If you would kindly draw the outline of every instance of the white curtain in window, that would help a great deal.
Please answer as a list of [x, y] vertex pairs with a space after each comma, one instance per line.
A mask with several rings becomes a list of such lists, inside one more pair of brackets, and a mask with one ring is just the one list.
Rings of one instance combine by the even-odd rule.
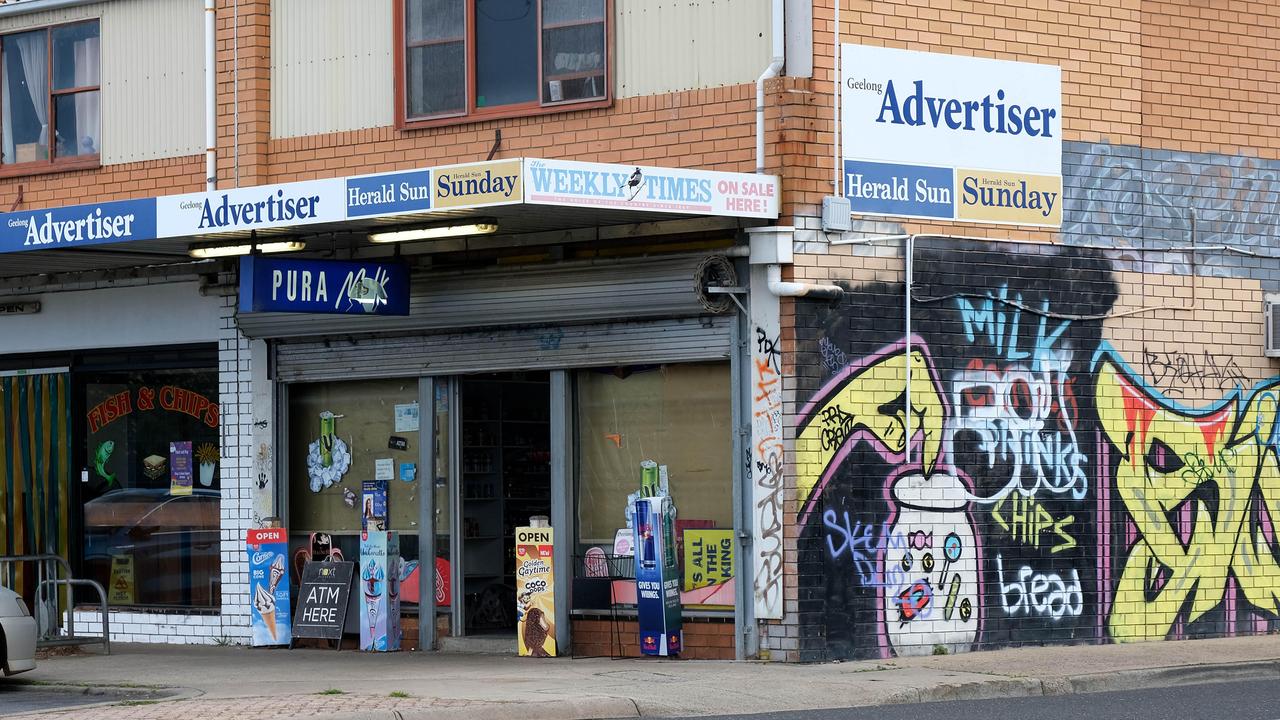
[[41, 124], [39, 143], [47, 148], [49, 139], [48, 96], [48, 59], [45, 49], [45, 34], [40, 33], [18, 35], [10, 38], [6, 42], [14, 44], [18, 49], [27, 88], [35, 113]]
[[[77, 154], [101, 152], [98, 141], [100, 130], [100, 92], [84, 92], [76, 95], [75, 100], [78, 140]], [[74, 43], [75, 74], [74, 81], [77, 87], [99, 84], [99, 38], [95, 36]]]
[[[2, 60], [0, 60], [0, 71], [4, 76], [0, 84], [0, 115], [5, 123], [10, 123], [12, 116], [12, 109], [10, 91], [10, 83]], [[13, 132], [6, 127], [3, 133], [3, 147], [0, 161], [6, 164], [16, 162]]]

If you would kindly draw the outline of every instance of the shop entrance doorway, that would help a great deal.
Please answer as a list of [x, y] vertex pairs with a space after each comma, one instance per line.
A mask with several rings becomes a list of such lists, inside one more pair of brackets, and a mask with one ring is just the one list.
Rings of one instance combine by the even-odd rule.
[[461, 519], [459, 525], [461, 555], [463, 634], [470, 636], [510, 636], [513, 650], [517, 618], [515, 528], [528, 525], [538, 516], [549, 517], [551, 508], [550, 379], [547, 371], [469, 376], [460, 380], [461, 407], [460, 468]]

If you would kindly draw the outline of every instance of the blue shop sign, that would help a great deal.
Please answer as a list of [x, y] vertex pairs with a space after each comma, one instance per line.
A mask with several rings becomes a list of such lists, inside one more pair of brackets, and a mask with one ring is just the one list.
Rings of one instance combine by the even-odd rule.
[[6, 213], [0, 216], [0, 253], [18, 252], [32, 250], [86, 246], [156, 238], [156, 207], [155, 198], [140, 199]]
[[406, 265], [394, 262], [362, 262], [266, 258], [262, 256], [243, 256], [240, 261], [240, 292], [239, 311], [244, 312], [284, 312], [332, 314], [409, 315], [409, 273]]
[[349, 218], [429, 210], [431, 206], [431, 172], [427, 170], [346, 178], [346, 196], [347, 214]]
[[853, 214], [867, 213], [948, 219], [954, 219], [954, 174], [952, 169], [913, 165], [906, 165], [853, 160], [844, 160], [844, 195], [849, 200]]

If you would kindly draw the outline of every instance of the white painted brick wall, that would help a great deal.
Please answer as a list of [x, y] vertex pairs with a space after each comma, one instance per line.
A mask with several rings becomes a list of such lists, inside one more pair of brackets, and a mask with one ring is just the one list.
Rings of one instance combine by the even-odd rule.
[[222, 494], [221, 589], [222, 595], [219, 637], [244, 643], [250, 638], [248, 562], [244, 547], [245, 532], [254, 526], [252, 491], [254, 486], [252, 449], [253, 423], [250, 341], [236, 330], [234, 319], [236, 295], [223, 296], [222, 325], [219, 336], [219, 374], [221, 417]]

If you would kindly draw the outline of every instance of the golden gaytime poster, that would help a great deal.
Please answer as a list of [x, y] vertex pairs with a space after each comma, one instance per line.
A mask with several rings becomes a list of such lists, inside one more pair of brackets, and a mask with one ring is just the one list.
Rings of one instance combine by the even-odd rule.
[[554, 657], [556, 652], [553, 561], [553, 530], [549, 528], [517, 527], [516, 532], [517, 637], [519, 656]]

